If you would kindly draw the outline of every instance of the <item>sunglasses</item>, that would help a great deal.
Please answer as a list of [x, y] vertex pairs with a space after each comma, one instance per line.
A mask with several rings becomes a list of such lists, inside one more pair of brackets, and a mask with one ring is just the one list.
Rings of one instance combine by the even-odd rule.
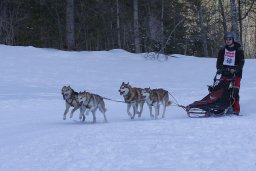
[[234, 39], [231, 38], [225, 38], [226, 41], [230, 41]]

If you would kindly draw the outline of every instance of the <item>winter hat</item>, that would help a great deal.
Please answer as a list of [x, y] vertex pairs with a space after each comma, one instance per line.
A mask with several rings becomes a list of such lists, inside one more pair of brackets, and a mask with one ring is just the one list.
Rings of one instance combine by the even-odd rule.
[[234, 32], [226, 32], [224, 36], [224, 40], [227, 40], [225, 39], [230, 38], [234, 41], [235, 40], [235, 36]]

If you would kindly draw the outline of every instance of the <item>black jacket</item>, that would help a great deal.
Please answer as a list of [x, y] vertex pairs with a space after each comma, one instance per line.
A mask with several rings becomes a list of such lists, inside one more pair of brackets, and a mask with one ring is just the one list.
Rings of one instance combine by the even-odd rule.
[[[244, 64], [244, 52], [239, 43], [235, 42], [234, 45], [235, 46], [231, 48], [227, 46], [226, 46], [220, 49], [217, 60], [216, 67], [217, 69], [234, 68], [236, 69], [236, 76], [241, 77], [242, 77], [242, 72]], [[236, 51], [235, 56], [235, 67], [230, 66], [226, 65], [223, 65], [225, 52], [225, 48], [226, 49], [229, 51]]]

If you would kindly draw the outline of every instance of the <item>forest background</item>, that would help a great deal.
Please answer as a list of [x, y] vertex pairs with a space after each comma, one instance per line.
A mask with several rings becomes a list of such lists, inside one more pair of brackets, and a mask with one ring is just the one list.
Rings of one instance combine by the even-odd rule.
[[154, 52], [168, 54], [178, 53], [179, 54], [210, 57], [215, 57], [220, 47], [223, 46], [223, 36], [226, 31], [233, 31], [236, 36], [236, 41], [240, 42], [245, 51], [245, 55], [248, 59], [256, 55], [256, 4], [255, 0], [167, 0], [0, 0], [0, 44], [24, 46], [32, 46], [46, 48], [55, 48], [63, 50], [90, 51], [109, 50], [118, 48], [137, 53], [148, 52]]

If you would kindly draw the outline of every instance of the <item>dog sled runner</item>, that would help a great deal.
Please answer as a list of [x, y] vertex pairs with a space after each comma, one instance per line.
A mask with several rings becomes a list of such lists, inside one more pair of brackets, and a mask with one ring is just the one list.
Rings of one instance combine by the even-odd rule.
[[221, 78], [221, 74], [216, 73], [214, 80], [213, 85], [208, 87], [209, 94], [202, 99], [198, 101], [196, 101], [192, 103], [187, 106], [182, 106], [186, 111], [189, 117], [207, 117], [216, 116], [214, 117], [221, 116], [231, 114], [233, 109], [232, 106], [234, 102], [233, 91], [233, 87], [235, 76], [233, 73], [231, 77], [225, 78], [226, 79]]

